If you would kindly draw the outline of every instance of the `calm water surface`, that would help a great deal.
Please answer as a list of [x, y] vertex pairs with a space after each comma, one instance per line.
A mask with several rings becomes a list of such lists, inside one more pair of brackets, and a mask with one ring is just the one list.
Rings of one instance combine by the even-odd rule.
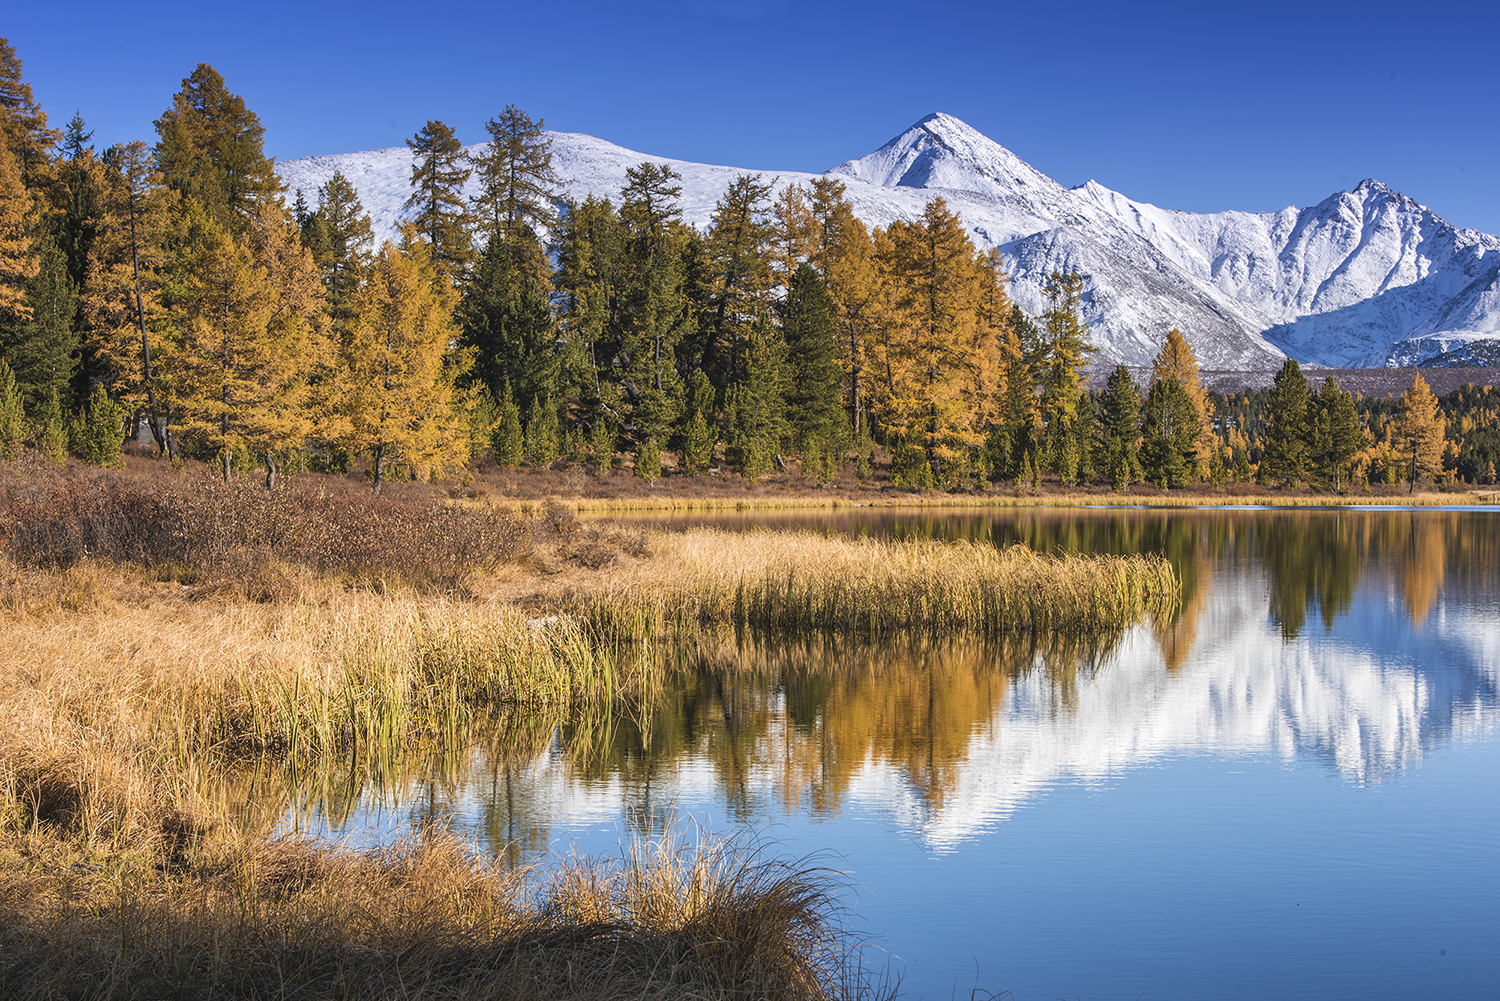
[[572, 850], [611, 854], [623, 840], [686, 817], [716, 832], [749, 830], [774, 840], [778, 855], [815, 855], [848, 874], [855, 923], [875, 936], [873, 959], [903, 976], [903, 997], [947, 998], [1008, 991], [1017, 999], [1500, 998], [1500, 513], [1471, 511], [1035, 511], [950, 515], [878, 512], [692, 519], [734, 526], [812, 527], [837, 532], [964, 537], [1084, 552], [1166, 552], [1186, 582], [1181, 614], [1093, 641], [897, 642], [884, 646], [779, 644], [728, 635], [693, 649], [667, 699], [646, 716], [584, 731], [498, 734], [468, 752], [310, 798], [289, 822], [363, 843], [399, 835], [415, 821], [441, 817], [486, 849], [529, 861]]

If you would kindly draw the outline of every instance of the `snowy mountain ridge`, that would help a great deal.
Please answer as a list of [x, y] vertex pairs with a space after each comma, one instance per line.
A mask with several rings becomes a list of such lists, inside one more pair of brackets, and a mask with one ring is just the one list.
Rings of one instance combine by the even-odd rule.
[[[1052, 270], [1076, 270], [1086, 275], [1085, 314], [1102, 363], [1148, 364], [1170, 327], [1186, 333], [1205, 369], [1275, 368], [1286, 355], [1328, 367], [1416, 363], [1439, 355], [1462, 356], [1500, 344], [1500, 238], [1453, 226], [1414, 200], [1372, 179], [1306, 208], [1289, 207], [1276, 212], [1187, 213], [1138, 202], [1093, 181], [1068, 189], [956, 117], [933, 113], [875, 151], [826, 172], [844, 182], [855, 212], [872, 227], [919, 216], [929, 199], [942, 195], [967, 226], [978, 247], [1002, 249], [1017, 303], [1033, 315], [1045, 308], [1041, 287]], [[627, 169], [649, 159], [682, 173], [682, 216], [692, 226], [707, 227], [716, 201], [742, 169], [651, 157], [580, 133], [552, 133], [555, 168], [571, 196], [619, 197]], [[409, 190], [411, 153], [400, 148], [292, 160], [276, 165], [283, 182], [315, 205], [317, 189], [338, 169], [357, 189], [381, 240], [394, 236]], [[816, 175], [786, 171], [775, 176], [777, 189], [791, 183], [809, 184]]]

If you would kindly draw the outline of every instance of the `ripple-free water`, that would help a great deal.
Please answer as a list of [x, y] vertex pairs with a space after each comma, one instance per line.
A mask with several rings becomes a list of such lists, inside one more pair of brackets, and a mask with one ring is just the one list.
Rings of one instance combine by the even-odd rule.
[[414, 822], [441, 817], [482, 847], [528, 861], [571, 850], [610, 854], [627, 838], [685, 817], [717, 832], [754, 831], [786, 857], [812, 856], [847, 873], [852, 922], [875, 937], [869, 958], [903, 977], [902, 995], [942, 999], [1008, 991], [1017, 999], [1490, 998], [1500, 995], [1500, 515], [1465, 511], [1030, 511], [957, 515], [860, 513], [739, 516], [733, 527], [779, 523], [841, 531], [1025, 541], [1041, 550], [1165, 551], [1181, 571], [1188, 593], [1174, 621], [1139, 626], [1088, 650], [1062, 643], [896, 642], [881, 648], [725, 641], [701, 654], [714, 669], [687, 675], [646, 719], [617, 721], [608, 734], [560, 732], [526, 752], [477, 748], [438, 780], [397, 783], [301, 814], [294, 822], [364, 843], [396, 837]]

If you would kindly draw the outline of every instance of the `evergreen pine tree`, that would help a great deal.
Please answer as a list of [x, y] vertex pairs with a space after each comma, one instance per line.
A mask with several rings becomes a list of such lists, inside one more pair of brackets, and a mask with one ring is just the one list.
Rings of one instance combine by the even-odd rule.
[[787, 374], [785, 400], [791, 433], [801, 448], [827, 451], [843, 444], [847, 436], [841, 396], [841, 373], [832, 301], [822, 280], [813, 267], [803, 262], [791, 277], [787, 295], [780, 305]]
[[501, 468], [512, 469], [520, 465], [524, 455], [524, 436], [519, 406], [509, 392], [507, 387], [501, 398], [499, 419], [495, 428], [492, 446], [496, 462]]
[[769, 194], [772, 186], [757, 175], [738, 175], [715, 205], [706, 241], [710, 278], [700, 365], [722, 389], [740, 380], [741, 354], [750, 336], [770, 307], [773, 277], [767, 253], [775, 234], [770, 217]]
[[351, 304], [357, 288], [359, 272], [372, 259], [373, 233], [370, 215], [364, 210], [354, 186], [337, 169], [327, 182], [318, 188], [318, 207], [309, 220], [307, 244], [320, 271], [325, 289], [329, 314], [340, 327], [346, 326], [351, 316]]
[[412, 221], [416, 230], [430, 245], [429, 255], [433, 266], [454, 280], [463, 277], [475, 257], [470, 231], [471, 220], [461, 191], [472, 172], [462, 147], [453, 129], [441, 121], [429, 120], [417, 134], [406, 142], [414, 157], [411, 178], [412, 193], [403, 207], [416, 210]]
[[43, 235], [36, 240], [39, 248], [39, 270], [29, 283], [30, 320], [14, 324], [2, 340], [19, 384], [28, 414], [41, 414], [54, 394], [67, 394], [76, 364], [75, 352], [79, 344], [75, 326], [78, 296], [67, 271], [66, 258], [49, 235]]
[[67, 430], [58, 393], [55, 390], [41, 412], [41, 418], [35, 432], [34, 439], [37, 450], [43, 455], [55, 462], [61, 463], [65, 460], [67, 453]]
[[1174, 378], [1156, 380], [1145, 401], [1142, 434], [1141, 461], [1145, 477], [1164, 489], [1185, 487], [1195, 473], [1196, 445], [1200, 430], [1198, 413], [1189, 392]]
[[473, 460], [480, 460], [493, 452], [493, 439], [501, 417], [500, 406], [487, 387], [481, 384], [472, 391], [469, 400], [469, 457]]
[[1258, 475], [1261, 482], [1288, 486], [1306, 478], [1310, 454], [1309, 441], [1311, 434], [1309, 420], [1310, 390], [1297, 362], [1289, 357], [1275, 377], [1267, 402], [1266, 428], [1262, 438], [1262, 455]]
[[784, 383], [782, 351], [768, 325], [762, 323], [749, 335], [739, 379], [730, 389], [726, 406], [728, 429], [727, 459], [734, 468], [753, 482], [770, 470], [780, 440], [784, 433]]
[[1140, 403], [1139, 394], [1131, 374], [1123, 364], [1119, 364], [1109, 378], [1101, 402], [1103, 411], [1097, 436], [1097, 450], [1094, 462], [1096, 469], [1111, 481], [1116, 492], [1128, 492], [1129, 484], [1142, 478], [1139, 450], [1140, 431], [1139, 420]]
[[1348, 483], [1348, 466], [1365, 442], [1359, 425], [1357, 409], [1351, 394], [1339, 390], [1332, 378], [1328, 376], [1316, 402], [1318, 432], [1315, 436], [1317, 445], [1312, 457], [1321, 475], [1328, 479], [1336, 491]]
[[1073, 430], [1077, 407], [1082, 391], [1082, 370], [1087, 354], [1097, 350], [1087, 342], [1087, 331], [1081, 315], [1084, 278], [1075, 272], [1053, 271], [1044, 287], [1050, 307], [1045, 315], [1045, 356], [1041, 368], [1042, 394], [1040, 404], [1053, 466], [1067, 484], [1076, 477], [1079, 456]]
[[596, 472], [606, 472], [613, 468], [615, 459], [615, 434], [602, 414], [597, 414], [590, 429], [589, 442], [589, 449]]
[[10, 367], [4, 360], [0, 358], [0, 459], [13, 460], [19, 457], [26, 432], [26, 422], [21, 393]]
[[84, 120], [81, 115], [81, 110], [76, 110], [66, 125], [61, 147], [61, 155], [70, 161], [78, 160], [88, 153], [92, 153], [94, 147], [89, 144], [94, 134], [93, 130], [86, 129]]
[[98, 466], [113, 466], [118, 464], [123, 440], [122, 422], [126, 411], [109, 397], [101, 384], [95, 389], [87, 405], [79, 414], [70, 434], [72, 451], [86, 463]]
[[525, 427], [525, 458], [537, 466], [549, 467], [558, 459], [560, 452], [560, 435], [557, 409], [550, 395], [544, 396], [533, 396]]
[[647, 437], [638, 448], [634, 464], [634, 475], [644, 480], [650, 487], [661, 477], [662, 471], [661, 456], [660, 449], [654, 437]]
[[668, 167], [646, 163], [628, 170], [621, 214], [626, 233], [624, 268], [626, 273], [620, 293], [615, 362], [618, 384], [630, 406], [630, 422], [637, 436], [664, 440], [681, 413], [683, 387], [679, 369], [678, 347], [689, 327], [688, 301], [685, 293], [682, 248], [685, 235], [677, 202], [680, 177]]
[[542, 396], [556, 396], [560, 390], [561, 356], [557, 347], [558, 333], [545, 290], [527, 270], [518, 266], [498, 235], [490, 237], [484, 255], [464, 289], [459, 311], [463, 345], [473, 349], [475, 360], [473, 372], [498, 398], [504, 386], [509, 386], [519, 405], [529, 409]]

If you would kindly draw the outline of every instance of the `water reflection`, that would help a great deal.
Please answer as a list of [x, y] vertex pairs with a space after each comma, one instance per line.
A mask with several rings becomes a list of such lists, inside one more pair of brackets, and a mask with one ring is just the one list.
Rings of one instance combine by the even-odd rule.
[[264, 796], [304, 824], [336, 832], [446, 817], [486, 846], [522, 861], [544, 853], [555, 834], [603, 817], [647, 833], [663, 829], [682, 794], [709, 799], [738, 824], [794, 815], [833, 824], [856, 800], [937, 851], [949, 850], [1002, 822], [1060, 783], [1109, 781], [1152, 762], [1186, 754], [1267, 754], [1323, 760], [1350, 784], [1380, 782], [1438, 745], [1494, 725], [1500, 700], [1500, 610], [1496, 603], [1497, 518], [1468, 512], [1245, 511], [1030, 511], [948, 518], [931, 515], [832, 516], [816, 520], [822, 529], [1027, 542], [1041, 550], [1167, 553], [1186, 582], [1184, 600], [1172, 617], [1085, 642], [1058, 638], [911, 640], [874, 646], [850, 642], [781, 642], [740, 632], [700, 638], [683, 650], [663, 698], [638, 712], [582, 724], [536, 720], [524, 728], [496, 723], [467, 749], [385, 763], [324, 763], [256, 778]]

